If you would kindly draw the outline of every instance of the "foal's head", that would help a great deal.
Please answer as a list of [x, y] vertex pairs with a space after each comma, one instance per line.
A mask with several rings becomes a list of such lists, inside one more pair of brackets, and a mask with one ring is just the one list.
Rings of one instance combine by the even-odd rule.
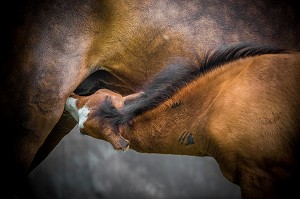
[[66, 104], [66, 110], [78, 121], [78, 125], [81, 133], [100, 139], [105, 140], [111, 143], [115, 149], [120, 150], [124, 150], [128, 149], [129, 145], [129, 141], [122, 137], [121, 133], [123, 128], [125, 124], [119, 121], [122, 116], [122, 110], [125, 101], [127, 102], [141, 95], [139, 93], [123, 97], [119, 94], [106, 89], [101, 89], [89, 96], [79, 96], [74, 94], [69, 97]]

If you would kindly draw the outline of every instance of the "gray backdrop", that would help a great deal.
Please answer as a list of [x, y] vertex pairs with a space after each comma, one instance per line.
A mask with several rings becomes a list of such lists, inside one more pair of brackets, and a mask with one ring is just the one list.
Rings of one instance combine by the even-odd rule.
[[29, 186], [37, 199], [101, 199], [144, 198], [142, 199], [179, 198], [241, 198], [239, 186], [233, 184], [223, 177], [217, 164], [214, 158], [206, 157], [198, 157], [174, 155], [149, 154], [139, 153], [132, 150], [126, 151], [115, 151], [110, 144], [110, 143], [80, 134], [76, 127], [59, 144], [52, 152], [28, 177]]

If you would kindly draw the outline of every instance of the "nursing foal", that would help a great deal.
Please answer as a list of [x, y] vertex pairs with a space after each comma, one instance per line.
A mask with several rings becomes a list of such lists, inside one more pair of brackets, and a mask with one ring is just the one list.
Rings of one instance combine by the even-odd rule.
[[202, 61], [196, 66], [178, 58], [152, 80], [141, 92], [124, 97], [111, 91], [102, 89], [90, 96], [81, 96], [73, 95], [68, 98], [65, 109], [79, 122], [80, 131], [85, 134], [108, 141], [117, 149], [126, 149], [129, 145], [134, 150], [147, 153], [176, 154], [198, 156], [210, 156], [216, 159], [224, 176], [230, 181], [240, 186], [243, 198], [282, 198], [292, 194], [299, 194], [297, 184], [299, 171], [300, 99], [300, 54], [267, 48], [255, 48], [244, 46], [238, 46], [208, 53]]

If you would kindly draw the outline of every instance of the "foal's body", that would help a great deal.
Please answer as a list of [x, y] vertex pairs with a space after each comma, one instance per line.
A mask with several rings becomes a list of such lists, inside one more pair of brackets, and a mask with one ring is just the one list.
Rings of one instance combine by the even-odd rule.
[[[180, 154], [198, 156], [211, 156], [216, 159], [225, 177], [232, 182], [240, 185], [243, 198], [275, 198], [297, 193], [295, 179], [299, 177], [297, 172], [299, 157], [298, 151], [300, 130], [300, 90], [299, 86], [300, 74], [300, 54], [283, 54], [269, 54], [239, 59], [212, 70], [184, 86], [170, 96], [154, 106], [149, 103], [149, 108], [135, 109], [135, 114], [129, 106], [138, 106], [138, 100], [149, 97], [143, 92], [124, 97], [108, 90], [100, 90], [90, 96], [85, 97], [73, 95], [69, 99], [66, 107], [68, 111], [75, 110], [73, 116], [79, 120], [81, 132], [111, 142], [116, 149], [125, 149], [130, 141], [130, 148], [140, 152], [151, 153]], [[161, 94], [165, 85], [161, 84]], [[115, 119], [120, 116], [116, 112], [119, 112], [122, 118]], [[86, 114], [80, 114], [84, 109]]]

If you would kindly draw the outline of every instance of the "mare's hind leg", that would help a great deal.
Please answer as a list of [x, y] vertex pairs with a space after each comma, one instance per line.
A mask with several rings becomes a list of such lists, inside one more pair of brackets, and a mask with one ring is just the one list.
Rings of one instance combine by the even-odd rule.
[[30, 166], [28, 173], [30, 172], [44, 160], [56, 146], [62, 139], [65, 136], [75, 127], [77, 122], [66, 112], [63, 112], [63, 113], [60, 119], [46, 139], [42, 146], [40, 147], [35, 156]]

